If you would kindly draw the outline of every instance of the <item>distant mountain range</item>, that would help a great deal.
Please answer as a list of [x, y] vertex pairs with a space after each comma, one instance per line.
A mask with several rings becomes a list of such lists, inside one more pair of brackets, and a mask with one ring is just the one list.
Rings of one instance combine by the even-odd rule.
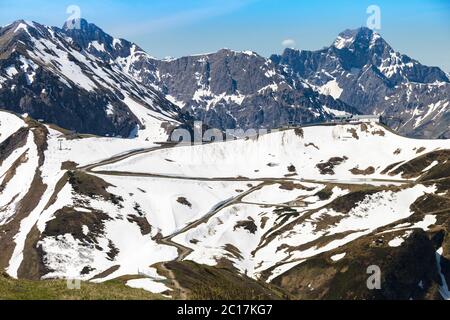
[[412, 59], [393, 50], [380, 35], [367, 28], [343, 31], [331, 46], [317, 51], [300, 51], [287, 48], [283, 54], [265, 58], [253, 52], [237, 52], [224, 48], [216, 53], [161, 60], [152, 57], [137, 45], [126, 40], [114, 38], [93, 24], [81, 19], [79, 29], [49, 27], [33, 22], [17, 21], [0, 29], [0, 108], [22, 113], [78, 132], [102, 135], [128, 136], [139, 135], [147, 139], [166, 138], [171, 129], [191, 122], [195, 119], [204, 121], [206, 125], [222, 129], [239, 128], [277, 128], [290, 122], [311, 123], [329, 120], [336, 115], [365, 113], [382, 115], [391, 127], [403, 134], [415, 137], [438, 138], [450, 138], [450, 116], [448, 112], [450, 95], [450, 81], [448, 75], [437, 67], [427, 67]]

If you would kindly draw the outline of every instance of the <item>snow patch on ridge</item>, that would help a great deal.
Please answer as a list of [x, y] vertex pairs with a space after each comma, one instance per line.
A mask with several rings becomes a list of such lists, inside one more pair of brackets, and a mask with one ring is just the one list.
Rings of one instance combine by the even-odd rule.
[[339, 99], [343, 91], [343, 89], [339, 87], [339, 85], [336, 79], [330, 81], [324, 85], [320, 87], [318, 87], [318, 89], [321, 94], [328, 95], [332, 96], [334, 99]]

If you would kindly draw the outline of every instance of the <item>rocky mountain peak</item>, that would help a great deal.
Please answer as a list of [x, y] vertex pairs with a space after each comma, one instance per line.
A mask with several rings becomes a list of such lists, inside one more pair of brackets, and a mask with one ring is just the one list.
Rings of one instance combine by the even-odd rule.
[[336, 48], [341, 50], [345, 48], [350, 49], [359, 49], [368, 50], [376, 46], [387, 46], [391, 50], [390, 46], [384, 40], [379, 33], [370, 29], [366, 27], [362, 27], [355, 29], [348, 29], [340, 33], [334, 42], [332, 46]]
[[4, 53], [4, 57], [9, 57], [10, 54], [16, 51], [20, 51], [26, 56], [26, 48], [31, 49], [33, 45], [32, 42], [33, 39], [37, 39], [50, 37], [51, 28], [41, 24], [34, 22], [22, 20], [17, 20], [7, 25], [0, 29], [0, 54]]
[[346, 70], [351, 70], [352, 68], [356, 68], [360, 69], [368, 65], [374, 65], [378, 67], [383, 61], [391, 60], [395, 53], [391, 46], [382, 38], [380, 34], [366, 27], [362, 27], [357, 29], [348, 29], [338, 35], [338, 36], [330, 48], [330, 54], [335, 55], [342, 61], [342, 64]]
[[13, 22], [6, 26], [4, 27], [6, 28], [10, 28], [16, 30], [14, 31], [24, 30], [29, 27], [34, 28], [38, 23], [30, 21], [24, 20], [25, 19], [20, 19]]
[[31, 35], [32, 34], [36, 33], [38, 29], [40, 29], [45, 26], [43, 26], [37, 23], [29, 21], [23, 20], [17, 20], [11, 23], [12, 24], [7, 25], [0, 29], [0, 36], [8, 34], [10, 38], [19, 36], [23, 34]]
[[73, 30], [77, 30], [81, 32], [89, 33], [96, 32], [100, 33], [104, 33], [104, 31], [93, 23], [89, 23], [86, 19], [81, 18], [79, 19], [69, 20], [64, 23], [63, 28], [64, 31]]
[[70, 37], [82, 47], [87, 48], [91, 42], [96, 41], [100, 44], [108, 44], [112, 43], [113, 39], [110, 35], [106, 33], [100, 28], [94, 24], [88, 22], [84, 19], [68, 21], [64, 24], [62, 31]]
[[[120, 57], [124, 58], [130, 56], [133, 52], [144, 51], [136, 45], [126, 40], [114, 38], [98, 26], [83, 19], [67, 21], [60, 31], [72, 39], [72, 41], [83, 49], [106, 62], [110, 62], [110, 59], [115, 60]], [[79, 28], [74, 28], [72, 24], [77, 23], [79, 24]]]
[[363, 40], [369, 41], [373, 37], [374, 33], [371, 29], [364, 27], [360, 27], [362, 28], [352, 29], [347, 29], [340, 33], [333, 44], [333, 45], [339, 49], [341, 49], [345, 47], [348, 47], [356, 42], [365, 41]]

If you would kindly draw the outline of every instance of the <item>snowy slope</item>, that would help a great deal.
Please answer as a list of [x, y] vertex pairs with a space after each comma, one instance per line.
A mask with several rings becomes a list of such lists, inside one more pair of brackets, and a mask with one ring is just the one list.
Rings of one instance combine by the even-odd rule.
[[[221, 259], [229, 259], [239, 271], [255, 278], [261, 277], [270, 280], [308, 258], [339, 247], [360, 237], [370, 234], [380, 227], [414, 216], [410, 206], [422, 196], [435, 193], [437, 188], [422, 185], [401, 187], [407, 181], [402, 170], [396, 170], [404, 164], [433, 152], [449, 150], [449, 140], [417, 140], [401, 137], [379, 125], [365, 124], [306, 127], [302, 131], [288, 130], [269, 134], [252, 139], [160, 150], [147, 154], [139, 155], [94, 169], [99, 171], [132, 172], [136, 174], [159, 175], [183, 179], [251, 179], [251, 185], [261, 186], [237, 202], [224, 208], [198, 226], [175, 236], [174, 241], [192, 249], [186, 259], [215, 266]], [[336, 211], [332, 206], [333, 201], [349, 195], [352, 191], [348, 185], [372, 185], [376, 193], [369, 193], [351, 206], [351, 210], [346, 212]], [[443, 162], [435, 160], [418, 169], [418, 175], [406, 178], [414, 180]], [[329, 198], [322, 200], [316, 195], [322, 190], [336, 183]], [[427, 222], [432, 215], [423, 218], [425, 223], [418, 223], [414, 226], [426, 230], [436, 221]], [[319, 166], [334, 158], [341, 159], [333, 166], [325, 166], [330, 172]], [[292, 180], [299, 185], [289, 186]], [[284, 182], [276, 183], [278, 178]]]
[[[184, 147], [163, 150], [147, 155], [138, 155], [119, 162], [101, 167], [95, 170], [108, 170], [210, 178], [215, 177], [240, 177], [254, 178], [275, 177], [282, 178], [289, 174], [297, 178], [308, 179], [349, 180], [368, 179], [402, 179], [400, 174], [393, 177], [382, 173], [388, 166], [397, 163], [397, 167], [407, 161], [432, 151], [450, 148], [449, 140], [418, 140], [401, 137], [376, 124], [319, 126], [303, 128], [303, 137], [292, 130], [282, 131], [249, 139], [200, 146]], [[329, 173], [322, 173], [318, 165], [325, 164], [335, 157], [341, 158]], [[352, 169], [364, 170], [373, 166], [373, 173], [361, 174], [351, 173]], [[288, 167], [293, 165], [296, 172], [289, 172]]]
[[5, 112], [1, 112], [0, 125], [0, 143], [1, 143], [5, 140], [12, 134], [25, 125], [24, 121], [16, 116], [12, 114]]
[[369, 123], [340, 126], [319, 126], [275, 132], [252, 139], [193, 146], [158, 147], [142, 139], [96, 138], [76, 138], [27, 118], [0, 111], [1, 126], [0, 161], [0, 231], [1, 267], [13, 277], [38, 279], [73, 278], [99, 282], [130, 275], [138, 278], [128, 281], [127, 285], [170, 295], [174, 294], [171, 280], [161, 276], [158, 265], [175, 260], [186, 260], [213, 266], [229, 262], [238, 272], [268, 282], [309, 260], [330, 251], [338, 262], [343, 258], [339, 248], [365, 237], [382, 234], [387, 238], [386, 247], [401, 248], [415, 228], [428, 232], [444, 224], [448, 215], [448, 187], [438, 179], [419, 182], [427, 175], [447, 166], [448, 140], [417, 140], [400, 137], [378, 125]]
[[[58, 210], [70, 207], [85, 213], [95, 210], [105, 210], [108, 215], [108, 223], [104, 225], [104, 238], [97, 238], [98, 245], [96, 249], [69, 234], [62, 234], [55, 237], [46, 237], [39, 242], [39, 246], [45, 251], [44, 260], [53, 270], [44, 276], [49, 277], [79, 277], [82, 270], [88, 263], [93, 270], [102, 271], [120, 263], [121, 268], [117, 270], [115, 276], [123, 274], [131, 274], [147, 270], [150, 265], [165, 259], [173, 259], [176, 255], [176, 249], [162, 246], [154, 242], [150, 235], [143, 235], [138, 225], [129, 222], [114, 205], [93, 199], [88, 210], [76, 204], [85, 201], [82, 195], [77, 195], [69, 183], [60, 188], [59, 183], [65, 179], [66, 170], [61, 169], [64, 163], [69, 161], [79, 165], [85, 165], [138, 149], [151, 146], [148, 142], [136, 139], [100, 138], [66, 139], [62, 133], [40, 124], [39, 129], [47, 130], [45, 152], [38, 154], [34, 137], [35, 127], [27, 131], [25, 145], [16, 149], [1, 163], [0, 174], [2, 186], [0, 196], [0, 227], [12, 226], [18, 229], [11, 242], [14, 248], [9, 261], [5, 266], [8, 273], [15, 277], [20, 276], [19, 269], [24, 260], [25, 242], [33, 228], [37, 227], [40, 233], [45, 232], [46, 224], [54, 218]], [[21, 220], [17, 215], [21, 201], [27, 201], [31, 189], [36, 187], [33, 178], [37, 172], [40, 176], [45, 189], [35, 207], [30, 209]], [[18, 117], [5, 112], [0, 112], [2, 123], [0, 129], [4, 140], [22, 127], [30, 128], [28, 120], [24, 121]], [[120, 252], [114, 263], [108, 259], [107, 253], [110, 243]], [[144, 249], [154, 246], [147, 256], [142, 254], [141, 250], [135, 250], [140, 246]], [[44, 157], [43, 164], [38, 163], [39, 155]], [[2, 244], [7, 244], [7, 237], [0, 239]], [[17, 161], [21, 156], [25, 159], [17, 166]], [[93, 277], [92, 273], [81, 278], [88, 279]], [[87, 227], [83, 227], [83, 231], [88, 235], [89, 231]], [[97, 251], [100, 247], [105, 249], [104, 253]], [[11, 172], [14, 173], [11, 178], [7, 177]]]
[[[398, 192], [380, 192], [367, 197], [346, 214], [325, 208], [324, 207], [337, 197], [347, 194], [349, 190], [335, 189], [333, 197], [321, 203], [312, 197], [305, 198], [305, 201], [312, 201], [313, 205], [307, 205], [297, 208], [291, 207], [297, 211], [298, 216], [294, 215], [284, 223], [280, 223], [280, 213], [276, 212], [277, 206], [272, 206], [240, 204], [224, 209], [207, 223], [200, 226], [176, 237], [175, 241], [194, 249], [193, 253], [186, 258], [201, 263], [215, 265], [222, 257], [231, 257], [227, 245], [232, 245], [239, 249], [239, 256], [234, 256], [230, 259], [241, 272], [253, 277], [260, 277], [262, 272], [275, 268], [269, 275], [268, 280], [287, 270], [286, 265], [290, 267], [320, 253], [332, 250], [364, 235], [369, 234], [378, 228], [408, 217], [413, 214], [409, 209], [410, 205], [419, 197], [427, 193], [432, 193], [435, 189], [419, 186]], [[236, 228], [240, 221], [250, 221], [254, 222], [257, 230], [253, 233], [242, 227]], [[290, 224], [291, 228], [271, 239], [272, 234]], [[321, 224], [328, 219], [335, 219], [340, 222], [323, 227]], [[195, 239], [195, 244], [191, 241]]]

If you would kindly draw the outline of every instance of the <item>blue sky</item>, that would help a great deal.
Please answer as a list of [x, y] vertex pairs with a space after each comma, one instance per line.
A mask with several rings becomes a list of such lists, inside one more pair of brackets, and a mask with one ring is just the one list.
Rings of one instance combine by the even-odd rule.
[[239, 50], [253, 50], [264, 56], [284, 51], [282, 42], [287, 39], [294, 40], [297, 49], [315, 50], [331, 44], [339, 32], [345, 29], [366, 25], [367, 15], [366, 10], [368, 6], [374, 4], [381, 8], [381, 34], [395, 49], [412, 57], [428, 65], [436, 65], [450, 73], [450, 0], [305, 0], [114, 0], [0, 0], [0, 25], [4, 25], [18, 19], [31, 20], [50, 25], [61, 26], [68, 16], [66, 10], [69, 5], [76, 5], [80, 7], [82, 17], [96, 24], [113, 36], [125, 38], [138, 44], [154, 56], [160, 58], [168, 56], [178, 57], [185, 55], [216, 51], [223, 47]]

